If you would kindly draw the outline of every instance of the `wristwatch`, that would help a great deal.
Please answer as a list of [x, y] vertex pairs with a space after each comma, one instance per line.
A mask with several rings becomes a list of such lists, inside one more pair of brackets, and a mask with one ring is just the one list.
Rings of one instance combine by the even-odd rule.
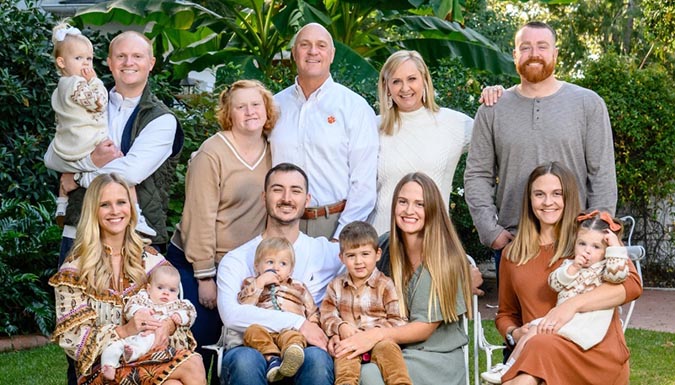
[[76, 184], [81, 187], [80, 183], [82, 175], [82, 173], [78, 173], [80, 172], [73, 174], [73, 179], [75, 183]]
[[507, 346], [511, 349], [515, 348], [516, 342], [512, 334], [513, 332], [516, 328], [514, 328], [506, 332], [506, 340]]

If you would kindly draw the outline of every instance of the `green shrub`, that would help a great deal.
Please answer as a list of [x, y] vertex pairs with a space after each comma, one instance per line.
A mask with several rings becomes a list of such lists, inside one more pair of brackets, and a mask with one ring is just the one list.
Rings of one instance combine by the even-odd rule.
[[210, 93], [202, 93], [181, 97], [181, 107], [173, 109], [182, 125], [185, 136], [184, 146], [176, 170], [176, 178], [171, 188], [168, 217], [168, 223], [173, 229], [180, 221], [184, 205], [185, 193], [185, 175], [192, 153], [198, 150], [202, 143], [211, 136], [220, 130], [215, 115], [215, 109], [217, 105], [219, 92], [215, 91]]
[[597, 60], [586, 63], [583, 70], [584, 76], [578, 83], [597, 92], [606, 102], [613, 129], [620, 205], [625, 207], [630, 205], [641, 207], [648, 204], [653, 199], [670, 198], [675, 190], [675, 145], [675, 92], [672, 87], [674, 80], [666, 71], [656, 65], [640, 69], [629, 59], [612, 54], [606, 54]]
[[58, 227], [52, 224], [51, 212], [41, 205], [35, 205], [16, 199], [5, 199], [0, 205], [0, 294], [3, 299], [0, 303], [0, 335], [22, 334], [39, 331], [47, 336], [53, 330], [54, 312], [53, 295], [47, 284], [47, 280], [55, 271], [61, 235]]
[[645, 281], [647, 285], [662, 286], [671, 286], [675, 283], [673, 263], [675, 244], [669, 226], [675, 190], [675, 94], [672, 87], [674, 80], [671, 74], [656, 64], [640, 69], [629, 58], [607, 53], [597, 60], [587, 62], [583, 67], [584, 78], [576, 82], [597, 92], [606, 102], [613, 129], [619, 199], [618, 213], [633, 215], [639, 221], [634, 239], [637, 243], [645, 246], [648, 258], [645, 264]]
[[54, 119], [50, 104], [51, 91], [55, 86], [56, 76], [51, 54], [51, 46], [50, 42], [52, 19], [28, 2], [28, 8], [22, 10], [15, 6], [13, 1], [0, 2], [0, 16], [3, 26], [0, 30], [0, 75], [0, 131], [4, 133], [0, 139], [0, 190], [0, 199], [19, 198], [33, 203], [51, 201], [50, 192], [56, 190], [56, 174], [48, 172], [41, 160], [51, 137]]

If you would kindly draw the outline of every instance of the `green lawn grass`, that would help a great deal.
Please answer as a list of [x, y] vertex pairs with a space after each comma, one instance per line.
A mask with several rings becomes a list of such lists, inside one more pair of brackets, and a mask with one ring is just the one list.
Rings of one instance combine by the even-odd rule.
[[2, 372], [2, 384], [7, 385], [39, 384], [42, 385], [62, 385], [66, 384], [66, 374], [67, 366], [66, 357], [59, 345], [50, 344], [43, 347], [33, 349], [14, 352], [6, 352], [0, 354], [0, 372]]
[[[627, 343], [631, 351], [631, 385], [675, 385], [675, 334], [649, 331], [637, 329], [629, 329], [626, 334]], [[29, 384], [52, 385], [63, 385], [66, 381], [66, 361], [64, 353], [58, 346], [51, 344], [44, 347], [16, 352], [0, 353], [0, 371], [3, 375], [2, 385], [22, 385]], [[500, 339], [492, 321], [483, 321], [488, 340], [496, 343]], [[501, 353], [497, 352], [493, 360], [497, 360]], [[483, 356], [481, 354], [481, 368], [484, 368]], [[471, 358], [470, 365], [471, 371], [473, 362]]]
[[[631, 368], [630, 385], [675, 385], [675, 334], [628, 328], [626, 335], [626, 340], [631, 353]], [[483, 321], [486, 337], [492, 343], [498, 343], [501, 339], [494, 325], [494, 321]], [[494, 352], [493, 365], [501, 359], [501, 351]], [[484, 357], [485, 353], [481, 352], [480, 361], [481, 372], [485, 368]], [[473, 361], [470, 361], [470, 370], [472, 366]], [[470, 349], [470, 357], [474, 353]]]

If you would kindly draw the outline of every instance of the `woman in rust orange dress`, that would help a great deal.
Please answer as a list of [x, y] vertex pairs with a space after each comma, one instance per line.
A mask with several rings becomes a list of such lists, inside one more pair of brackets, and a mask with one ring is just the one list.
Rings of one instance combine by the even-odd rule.
[[612, 308], [637, 298], [642, 292], [640, 281], [632, 262], [628, 279], [622, 284], [605, 283], [594, 290], [576, 297], [556, 306], [557, 293], [550, 289], [547, 282], [549, 274], [559, 266], [565, 258], [573, 255], [575, 232], [575, 220], [580, 211], [579, 194], [575, 179], [571, 172], [555, 161], [536, 168], [530, 175], [523, 199], [521, 219], [516, 237], [506, 250], [500, 268], [499, 308], [496, 320], [497, 329], [505, 338], [507, 345], [514, 346], [527, 331], [529, 322], [540, 317], [544, 318], [538, 325], [538, 334], [529, 340], [520, 356], [509, 370], [502, 376], [502, 383], [506, 385], [542, 384], [551, 385], [627, 385], [629, 380], [629, 355], [617, 311], [603, 341], [586, 352], [574, 343], [557, 334], [558, 329], [568, 322], [576, 313]]

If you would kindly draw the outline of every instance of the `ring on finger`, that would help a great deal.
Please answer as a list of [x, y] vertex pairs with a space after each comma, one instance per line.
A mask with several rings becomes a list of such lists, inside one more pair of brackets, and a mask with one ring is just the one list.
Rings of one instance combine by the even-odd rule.
[[146, 322], [141, 322], [141, 326], [146, 326], [147, 325]]

